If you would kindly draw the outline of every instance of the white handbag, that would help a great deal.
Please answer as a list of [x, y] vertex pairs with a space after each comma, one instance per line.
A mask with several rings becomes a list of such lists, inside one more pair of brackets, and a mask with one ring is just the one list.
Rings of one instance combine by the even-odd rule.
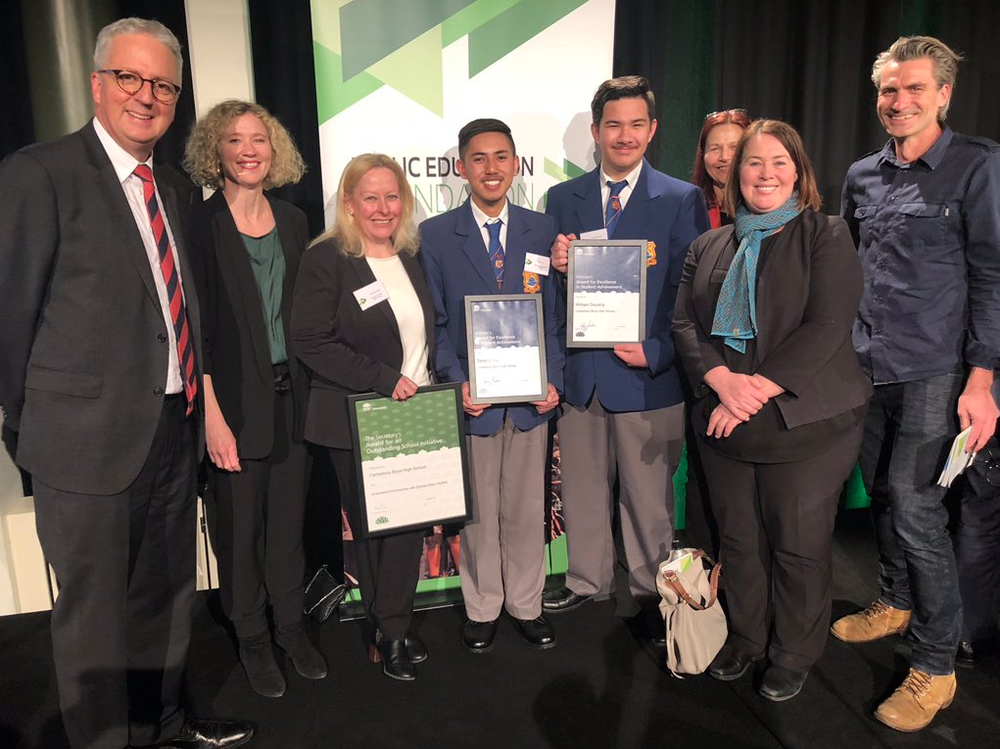
[[665, 623], [667, 667], [675, 677], [682, 678], [681, 674], [698, 674], [704, 672], [725, 643], [728, 633], [725, 615], [717, 600], [718, 584], [722, 566], [697, 549], [681, 549], [679, 555], [672, 554], [672, 559], [660, 564], [657, 576], [657, 589], [661, 596], [659, 607]]

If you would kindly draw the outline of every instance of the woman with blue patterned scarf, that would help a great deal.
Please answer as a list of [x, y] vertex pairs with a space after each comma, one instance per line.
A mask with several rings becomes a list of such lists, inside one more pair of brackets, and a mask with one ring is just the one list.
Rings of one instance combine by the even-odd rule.
[[798, 694], [825, 645], [831, 610], [831, 541], [840, 491], [856, 462], [870, 390], [851, 343], [851, 331], [863, 289], [862, 269], [845, 221], [818, 213], [821, 202], [814, 173], [799, 135], [789, 124], [773, 119], [753, 121], [740, 139], [733, 162], [736, 170], [726, 187], [723, 210], [735, 217], [735, 224], [710, 231], [692, 243], [684, 268], [673, 325], [678, 352], [694, 388], [693, 421], [698, 434], [713, 509], [718, 520], [730, 637], [708, 670], [711, 676], [726, 681], [741, 678], [755, 662], [767, 659], [758, 692], [772, 701], [784, 701]]

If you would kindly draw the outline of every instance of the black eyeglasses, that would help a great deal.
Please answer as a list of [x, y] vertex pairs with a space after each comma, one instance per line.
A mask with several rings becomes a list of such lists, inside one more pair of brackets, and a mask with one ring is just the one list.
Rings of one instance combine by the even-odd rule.
[[123, 69], [102, 69], [95, 72], [114, 75], [119, 88], [128, 94], [133, 95], [139, 92], [145, 83], [150, 83], [152, 94], [160, 103], [169, 104], [174, 102], [181, 91], [180, 87], [169, 81], [161, 79], [152, 79], [144, 78], [134, 71]]

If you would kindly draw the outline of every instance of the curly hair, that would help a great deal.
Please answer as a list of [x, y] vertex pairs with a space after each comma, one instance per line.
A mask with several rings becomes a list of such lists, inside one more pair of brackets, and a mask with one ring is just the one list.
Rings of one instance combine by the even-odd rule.
[[298, 182], [306, 172], [306, 165], [291, 136], [286, 129], [267, 109], [256, 103], [233, 99], [229, 99], [217, 104], [194, 125], [185, 145], [183, 166], [195, 183], [208, 189], [222, 189], [225, 181], [219, 156], [219, 144], [225, 131], [234, 120], [245, 114], [250, 114], [259, 118], [266, 128], [272, 151], [271, 165], [262, 187], [268, 189]]
[[362, 178], [372, 169], [385, 168], [390, 170], [398, 182], [403, 209], [396, 233], [392, 237], [393, 247], [396, 252], [416, 253], [419, 246], [419, 235], [413, 220], [415, 209], [415, 199], [411, 188], [400, 165], [388, 155], [377, 153], [358, 155], [349, 162], [342, 173], [336, 196], [336, 213], [333, 227], [316, 238], [310, 246], [332, 239], [337, 243], [341, 252], [348, 256], [359, 257], [364, 255], [363, 238], [355, 223], [355, 219], [345, 208], [346, 198], [354, 192]]
[[706, 116], [700, 133], [692, 171], [692, 183], [701, 189], [706, 201], [706, 205], [710, 208], [716, 207], [717, 203], [714, 180], [708, 173], [704, 163], [705, 149], [708, 136], [712, 129], [718, 125], [733, 124], [744, 130], [749, 126], [751, 120], [745, 109], [731, 109], [711, 113]]
[[781, 120], [761, 119], [752, 122], [743, 132], [734, 154], [732, 172], [724, 190], [723, 211], [735, 217], [738, 206], [744, 203], [740, 186], [739, 171], [745, 158], [746, 149], [750, 140], [757, 135], [770, 135], [777, 139], [788, 153], [796, 169], [797, 179], [795, 187], [799, 195], [799, 209], [819, 210], [822, 204], [815, 174], [800, 135], [793, 126]]

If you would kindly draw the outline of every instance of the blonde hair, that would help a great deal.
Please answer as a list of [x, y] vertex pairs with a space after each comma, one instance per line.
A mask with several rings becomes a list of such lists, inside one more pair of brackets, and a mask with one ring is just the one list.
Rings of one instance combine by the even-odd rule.
[[783, 121], [768, 119], [760, 119], [752, 122], [744, 131], [738, 143], [733, 160], [735, 173], [731, 173], [724, 190], [723, 209], [728, 215], [735, 216], [737, 208], [744, 202], [740, 186], [739, 171], [743, 163], [747, 146], [750, 140], [757, 135], [769, 135], [777, 139], [788, 153], [796, 169], [797, 179], [795, 187], [799, 195], [798, 206], [800, 210], [810, 209], [819, 210], [822, 204], [822, 198], [819, 191], [815, 174], [800, 136], [793, 126]]
[[225, 182], [219, 155], [219, 144], [226, 130], [234, 120], [245, 114], [250, 114], [259, 118], [266, 128], [272, 151], [271, 165], [263, 184], [264, 190], [298, 182], [306, 171], [306, 165], [287, 129], [264, 107], [256, 103], [233, 99], [218, 103], [194, 125], [185, 145], [183, 166], [194, 182], [203, 187], [213, 189], [221, 189]]
[[[931, 60], [934, 77], [939, 89], [946, 84], [953, 90], [956, 84], [958, 63], [964, 58], [938, 39], [927, 36], [899, 37], [889, 48], [878, 55], [873, 65], [871, 78], [877, 90], [881, 88], [881, 77], [885, 66], [891, 62], [904, 62], [926, 58]], [[937, 112], [937, 119], [942, 122], [946, 119], [950, 103], [950, 99]]]
[[400, 165], [388, 155], [376, 153], [358, 155], [349, 162], [342, 173], [336, 196], [336, 214], [334, 226], [313, 241], [312, 246], [332, 238], [344, 254], [353, 257], [360, 257], [364, 255], [363, 239], [353, 217], [345, 208], [346, 198], [353, 193], [364, 176], [374, 168], [390, 169], [398, 182], [402, 204], [402, 213], [396, 233], [392, 237], [394, 251], [415, 254], [419, 245], [419, 235], [413, 221], [415, 202], [412, 190]]

